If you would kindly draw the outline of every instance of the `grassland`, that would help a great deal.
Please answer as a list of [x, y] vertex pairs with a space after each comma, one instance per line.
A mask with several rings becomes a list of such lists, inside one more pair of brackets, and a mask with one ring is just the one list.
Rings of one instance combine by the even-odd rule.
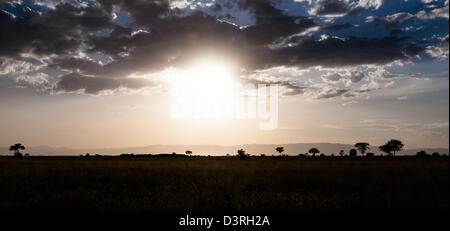
[[270, 211], [351, 210], [414, 210], [449, 211], [449, 163], [447, 158], [424, 158], [420, 159], [411, 157], [365, 159], [329, 158], [302, 158], [292, 157], [286, 160], [274, 160], [270, 157], [241, 160], [234, 157], [149, 158], [77, 157], [32, 157], [28, 158], [0, 158], [0, 210], [22, 210], [143, 211]]

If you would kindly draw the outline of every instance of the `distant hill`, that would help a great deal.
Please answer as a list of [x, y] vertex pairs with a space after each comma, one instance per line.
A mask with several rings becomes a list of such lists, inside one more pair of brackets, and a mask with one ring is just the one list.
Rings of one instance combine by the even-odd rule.
[[[93, 149], [73, 149], [62, 147], [50, 147], [46, 146], [28, 147], [22, 153], [29, 153], [32, 155], [77, 155], [89, 153], [91, 154], [112, 155], [119, 155], [124, 153], [145, 154], [152, 154], [171, 153], [175, 152], [180, 154], [185, 152], [187, 150], [192, 150], [194, 155], [224, 155], [228, 154], [235, 155], [237, 150], [242, 148], [252, 155], [258, 155], [262, 154], [271, 155], [276, 155], [275, 148], [281, 146], [285, 148], [285, 153], [291, 155], [297, 155], [301, 153], [305, 153], [311, 148], [318, 148], [323, 153], [327, 155], [333, 154], [338, 155], [339, 151], [344, 150], [347, 154], [350, 149], [355, 148], [351, 145], [345, 144], [321, 143], [296, 143], [294, 144], [254, 144], [227, 146], [211, 145], [154, 145], [139, 147], [117, 148]], [[450, 149], [428, 148], [422, 149], [406, 149], [397, 155], [414, 155], [419, 151], [424, 150], [428, 153], [438, 152], [442, 154], [448, 154]], [[0, 147], [0, 155], [11, 155], [7, 147]], [[379, 155], [378, 147], [374, 146], [371, 146], [371, 151]]]

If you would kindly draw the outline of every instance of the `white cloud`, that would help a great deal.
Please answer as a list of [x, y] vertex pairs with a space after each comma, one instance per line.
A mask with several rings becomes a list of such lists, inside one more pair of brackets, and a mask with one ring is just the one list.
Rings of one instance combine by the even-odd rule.
[[449, 18], [449, 7], [448, 5], [442, 8], [433, 9], [432, 11], [428, 12], [427, 12], [424, 10], [421, 11], [416, 14], [416, 17], [423, 20], [434, 19], [441, 17], [439, 18]]
[[22, 60], [8, 59], [10, 58], [2, 59], [0, 57], [0, 75], [14, 75], [26, 73], [36, 71], [40, 69], [44, 66], [46, 65], [43, 64], [37, 64], [30, 61]]
[[49, 86], [49, 77], [47, 74], [43, 73], [37, 73], [33, 74], [30, 74], [22, 75], [15, 77], [15, 81], [20, 84], [25, 84], [30, 85], [34, 87], [44, 87]]
[[448, 58], [449, 56], [449, 35], [446, 35], [448, 36], [438, 38], [439, 40], [438, 44], [431, 46], [429, 46], [427, 47], [425, 52], [431, 56], [440, 60], [444, 60]]

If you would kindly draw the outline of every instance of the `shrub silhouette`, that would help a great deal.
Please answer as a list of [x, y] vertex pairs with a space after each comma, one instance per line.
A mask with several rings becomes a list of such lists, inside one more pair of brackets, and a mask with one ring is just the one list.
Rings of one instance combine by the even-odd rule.
[[345, 151], [344, 150], [340, 150], [339, 154], [340, 156], [344, 156], [345, 155]]
[[357, 150], [355, 149], [351, 149], [349, 152], [349, 156], [352, 157], [356, 157], [357, 155]]
[[367, 155], [365, 156], [370, 157], [374, 157], [376, 155], [373, 153], [367, 153]]
[[187, 155], [192, 155], [194, 153], [192, 151], [188, 150], [184, 153]]
[[418, 152], [417, 152], [416, 156], [421, 157], [425, 157], [429, 155], [424, 151], [420, 151]]
[[238, 149], [238, 158], [243, 160], [247, 160], [249, 157], [249, 156], [244, 149], [240, 149], [239, 151]]
[[287, 157], [283, 156], [273, 156], [272, 158], [275, 160], [283, 160]]
[[440, 157], [440, 154], [437, 152], [436, 152], [432, 154], [432, 157]]
[[20, 154], [20, 150], [25, 150], [25, 146], [19, 143], [11, 146], [10, 145], [9, 151], [14, 151], [14, 156], [17, 157], [21, 157], [23, 156], [21, 152]]

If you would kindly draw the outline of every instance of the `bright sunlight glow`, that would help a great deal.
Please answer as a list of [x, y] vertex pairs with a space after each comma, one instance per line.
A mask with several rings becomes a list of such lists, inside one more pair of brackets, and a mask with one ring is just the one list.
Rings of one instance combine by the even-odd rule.
[[207, 60], [205, 61], [199, 61], [183, 74], [178, 76], [174, 81], [174, 86], [173, 90], [176, 95], [182, 102], [181, 104], [186, 107], [190, 107], [190, 112], [192, 117], [202, 119], [217, 119], [227, 117], [227, 115], [232, 113], [233, 102], [234, 96], [233, 91], [235, 86], [233, 79], [231, 66], [225, 63]]

